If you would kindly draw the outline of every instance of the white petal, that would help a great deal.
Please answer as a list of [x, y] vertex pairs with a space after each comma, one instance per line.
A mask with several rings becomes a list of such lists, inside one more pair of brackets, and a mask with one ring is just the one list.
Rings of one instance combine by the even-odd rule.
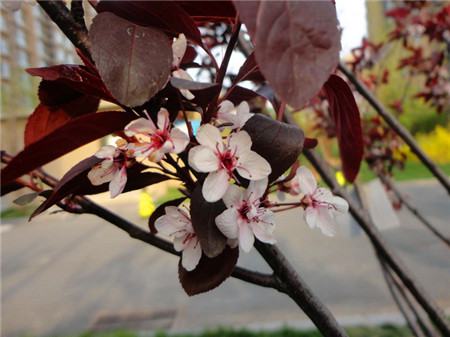
[[321, 187], [316, 189], [312, 196], [315, 200], [326, 203], [331, 203], [333, 196], [330, 190], [326, 188]]
[[188, 217], [184, 212], [184, 211], [175, 206], [168, 206], [164, 208], [166, 214], [158, 218], [155, 222], [155, 228], [161, 233], [168, 236], [184, 237], [186, 232], [190, 232], [192, 230], [192, 226]]
[[144, 118], [140, 118], [130, 122], [125, 128], [124, 130], [126, 135], [131, 137], [137, 134], [152, 134], [156, 131], [156, 127], [151, 119]]
[[315, 228], [317, 226], [318, 210], [318, 209], [311, 206], [310, 206], [306, 208], [305, 213], [305, 219], [308, 225], [311, 229]]
[[167, 129], [170, 124], [169, 113], [165, 108], [161, 108], [158, 113], [157, 118], [157, 123], [158, 127], [160, 130], [164, 130]]
[[236, 156], [240, 156], [244, 153], [246, 153], [250, 151], [252, 143], [251, 139], [249, 135], [246, 131], [239, 131], [239, 132], [231, 134], [230, 138], [229, 139], [229, 147], [230, 147], [232, 151], [236, 151]]
[[184, 233], [183, 231], [184, 235], [176, 237], [174, 237], [173, 241], [174, 249], [179, 252], [184, 250], [186, 247], [187, 246], [186, 237], [187, 236], [185, 232]]
[[228, 208], [215, 218], [216, 225], [223, 235], [230, 239], [234, 239], [238, 238], [239, 227], [238, 226], [238, 220], [239, 214], [235, 208]]
[[241, 128], [245, 125], [245, 124], [254, 114], [250, 112], [248, 103], [245, 100], [238, 105], [236, 113], [237, 115], [237, 119], [238, 127]]
[[241, 176], [247, 179], [252, 180], [260, 180], [267, 177], [272, 172], [270, 164], [260, 155], [253, 151], [249, 151], [241, 155], [239, 159], [237, 170]]
[[330, 236], [330, 237], [335, 235], [336, 233], [335, 223], [333, 218], [332, 213], [327, 207], [321, 207], [318, 209], [317, 224], [323, 235]]
[[250, 201], [254, 201], [259, 199], [263, 196], [265, 191], [266, 191], [268, 183], [268, 179], [267, 177], [262, 179], [254, 181], [251, 181], [247, 190], [246, 191], [246, 198], [250, 200]]
[[225, 204], [227, 208], [234, 207], [232, 206], [236, 207], [242, 202], [244, 195], [244, 194], [243, 190], [237, 186], [233, 184], [229, 185], [225, 194], [223, 197], [223, 201]]
[[213, 150], [216, 150], [219, 145], [219, 147], [220, 152], [223, 148], [223, 143], [220, 131], [219, 129], [210, 124], [203, 124], [199, 129], [197, 133], [196, 138], [199, 143], [200, 144], [208, 147]]
[[105, 145], [96, 152], [95, 155], [97, 158], [106, 159], [110, 159], [114, 158], [116, 151], [116, 147], [115, 147], [111, 145]]
[[195, 269], [199, 262], [202, 254], [202, 250], [199, 242], [197, 238], [194, 238], [189, 241], [188, 245], [184, 248], [182, 255], [182, 265], [187, 271], [191, 271]]
[[174, 153], [178, 154], [184, 150], [189, 142], [189, 137], [183, 132], [179, 129], [175, 128], [171, 130], [170, 135], [174, 145]]
[[312, 195], [315, 191], [317, 187], [317, 183], [315, 178], [311, 171], [307, 168], [304, 166], [302, 166], [297, 169], [296, 173], [296, 177], [298, 180], [300, 192], [306, 195]]
[[195, 95], [192, 94], [192, 92], [186, 89], [180, 89], [181, 94], [182, 94], [186, 99], [191, 100], [195, 98]]
[[184, 55], [187, 48], [187, 42], [186, 38], [184, 34], [179, 34], [178, 38], [176, 38], [172, 44], [173, 59], [172, 66], [174, 67], [178, 67]]
[[200, 145], [194, 147], [190, 149], [188, 156], [188, 161], [190, 166], [195, 170], [199, 172], [209, 172], [216, 171], [220, 168], [220, 163], [219, 159], [211, 148], [206, 146]]
[[252, 230], [248, 224], [246, 223], [241, 223], [239, 227], [239, 244], [241, 248], [244, 252], [249, 252], [253, 246], [254, 242], [254, 235]]
[[333, 196], [330, 202], [335, 208], [337, 212], [344, 213], [348, 212], [349, 208], [348, 202], [344, 199], [340, 197], [334, 196]]
[[120, 170], [116, 170], [114, 176], [109, 185], [109, 187], [111, 198], [114, 198], [120, 194], [123, 190], [126, 184], [127, 180], [127, 175], [126, 168], [127, 167], [123, 166]]
[[234, 105], [231, 101], [227, 100], [223, 100], [225, 101], [222, 101], [220, 105], [219, 104], [218, 115], [219, 115], [223, 113], [228, 114], [230, 114], [234, 109]]
[[206, 201], [211, 202], [215, 202], [219, 200], [223, 197], [227, 190], [229, 183], [229, 177], [227, 171], [222, 169], [215, 172], [209, 173], [204, 182], [202, 189], [202, 194]]
[[145, 157], [149, 156], [154, 149], [151, 143], [142, 143], [136, 142], [134, 143], [129, 143], [128, 146], [128, 150], [132, 151], [135, 157]]
[[96, 165], [90, 170], [88, 174], [88, 178], [92, 184], [92, 185], [96, 186], [109, 182], [113, 179], [115, 172], [115, 167], [106, 168], [106, 169], [101, 166], [101, 165]]
[[255, 222], [251, 223], [251, 226], [254, 234], [257, 239], [265, 243], [273, 244], [277, 243], [273, 235], [273, 233], [275, 226], [273, 222], [273, 219], [269, 219], [272, 221], [270, 222]]

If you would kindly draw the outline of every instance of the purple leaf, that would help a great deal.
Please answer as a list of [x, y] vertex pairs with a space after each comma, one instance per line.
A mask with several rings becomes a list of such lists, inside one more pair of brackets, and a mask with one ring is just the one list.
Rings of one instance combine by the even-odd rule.
[[336, 75], [331, 75], [324, 86], [324, 90], [327, 96], [330, 106], [330, 111], [336, 127], [337, 138], [341, 156], [344, 176], [348, 182], [353, 182], [358, 174], [363, 156], [364, 149], [359, 109], [358, 108], [352, 92], [349, 86], [343, 79]]
[[109, 111], [85, 115], [71, 120], [42, 138], [26, 147], [23, 151], [16, 155], [6, 167], [2, 169], [1, 174], [2, 185], [11, 182], [17, 178], [59, 157], [79, 147], [97, 139], [121, 130], [132, 120], [137, 117], [132, 113], [121, 111]]
[[277, 121], [269, 117], [262, 114], [256, 114], [248, 120], [243, 129], [248, 132], [252, 140], [252, 150], [258, 153], [268, 161], [272, 168], [272, 172], [269, 177], [269, 181], [274, 181], [286, 171], [298, 158], [302, 150], [304, 141], [304, 134], [298, 127]]
[[142, 27], [121, 18], [109, 12], [103, 12], [95, 17], [91, 26], [89, 33], [92, 57], [103, 81], [115, 98], [121, 103], [128, 106], [140, 106], [146, 102], [164, 87], [169, 79], [172, 61], [172, 53], [171, 42], [168, 36], [161, 31], [151, 27]]
[[188, 272], [181, 265], [181, 259], [179, 265], [179, 279], [182, 286], [186, 293], [191, 296], [209, 291], [220, 285], [224, 280], [230, 276], [234, 269], [238, 259], [239, 253], [239, 248], [232, 249], [227, 246], [222, 252], [222, 253], [214, 258], [209, 258], [203, 254], [196, 268], [192, 271]]
[[203, 252], [207, 256], [211, 258], [218, 256], [224, 249], [226, 245], [227, 239], [218, 229], [215, 223], [215, 218], [225, 210], [226, 208], [224, 204], [221, 200], [214, 203], [210, 203], [205, 200], [202, 194], [202, 185], [199, 183], [192, 193], [190, 211], [191, 219], [194, 230], [199, 239]]
[[301, 108], [319, 91], [339, 62], [340, 38], [340, 33], [334, 4], [330, 1], [288, 1], [234, 1], [235, 5], [243, 22], [247, 27], [255, 46], [255, 52], [256, 60], [262, 73], [280, 97], [295, 108]]

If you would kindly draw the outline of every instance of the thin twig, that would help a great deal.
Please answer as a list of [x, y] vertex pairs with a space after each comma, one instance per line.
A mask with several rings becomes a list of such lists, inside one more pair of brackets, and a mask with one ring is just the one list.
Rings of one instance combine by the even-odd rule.
[[381, 173], [376, 173], [379, 178], [387, 188], [393, 192], [398, 200], [404, 205], [405, 205], [408, 210], [428, 229], [438, 238], [446, 244], [450, 249], [450, 239], [443, 234], [436, 228], [420, 213], [418, 209], [411, 204], [402, 194], [390, 177], [386, 176]]
[[339, 69], [355, 87], [356, 89], [385, 121], [399, 136], [409, 147], [411, 150], [421, 161], [438, 180], [450, 195], [450, 181], [443, 171], [434, 163], [418, 145], [414, 138], [406, 128], [398, 122], [396, 118], [390, 114], [380, 101], [376, 99], [363, 83], [361, 83], [353, 73], [342, 63], [339, 64]]
[[331, 189], [334, 193], [346, 199], [349, 204], [350, 213], [368, 236], [374, 247], [383, 259], [402, 281], [417, 301], [427, 313], [430, 318], [443, 335], [450, 336], [450, 325], [446, 318], [444, 313], [440, 307], [433, 300], [422, 286], [413, 276], [410, 270], [404, 265], [402, 261], [389, 246], [372, 222], [352, 199], [348, 194], [336, 181], [332, 173], [330, 172], [328, 167], [319, 156], [310, 150], [304, 149], [304, 155], [318, 172], [324, 181]]

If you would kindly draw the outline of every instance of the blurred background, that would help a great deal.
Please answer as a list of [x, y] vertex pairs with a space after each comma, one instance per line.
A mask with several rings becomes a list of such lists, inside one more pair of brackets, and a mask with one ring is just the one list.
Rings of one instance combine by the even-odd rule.
[[[80, 216], [50, 211], [29, 223], [26, 219], [37, 204], [18, 206], [12, 201], [26, 192], [22, 190], [1, 199], [1, 322], [2, 336], [72, 336], [86, 331], [120, 336], [155, 332], [199, 334], [206, 329], [223, 328], [209, 334], [225, 336], [231, 333], [229, 329], [247, 329], [249, 334], [261, 334], [313, 336], [314, 332], [303, 332], [313, 327], [305, 315], [287, 298], [280, 294], [230, 279], [212, 292], [189, 298], [180, 287], [177, 277], [177, 259], [133, 240], [101, 220], [85, 214]], [[339, 218], [339, 235], [332, 240], [308, 229], [298, 209], [279, 215], [277, 234], [279, 244], [307, 282], [343, 324], [352, 328], [352, 336], [409, 336], [403, 320], [389, 294], [370, 244], [350, 217]], [[0, 6], [1, 100], [0, 123], [2, 149], [14, 155], [23, 148], [23, 133], [27, 118], [38, 104], [37, 89], [40, 80], [25, 73], [26, 68], [80, 62], [72, 45], [35, 2], [18, 2], [2, 1]], [[448, 248], [433, 236], [403, 207], [396, 207], [389, 202], [387, 192], [379, 188], [371, 170], [364, 163], [360, 175], [371, 215], [377, 216], [376, 223], [388, 241], [440, 305], [450, 314], [450, 256]], [[376, 95], [414, 136], [424, 151], [449, 175], [450, 171], [450, 106], [445, 103], [440, 111], [428, 102], [414, 97], [425, 81], [422, 76], [413, 76], [398, 67], [399, 61], [408, 55], [398, 40], [377, 54], [376, 62], [369, 71], [380, 76], [387, 70], [390, 82], [376, 88]], [[399, 6], [399, 1], [336, 0], [338, 15], [342, 28], [342, 59], [351, 63], [356, 57], [354, 50], [362, 45], [363, 37], [375, 44], [386, 42], [394, 26], [393, 18], [386, 16], [386, 12]], [[393, 174], [404, 197], [416, 205], [431, 222], [448, 237], [450, 213], [448, 197], [423, 166], [403, 144], [397, 144], [398, 154], [406, 158], [406, 163], [393, 167]], [[147, 217], [160, 204], [178, 195], [176, 184], [161, 183], [144, 191], [132, 192], [113, 200], [107, 195], [97, 195], [92, 198], [143, 227], [147, 228]], [[295, 115], [309, 137], [319, 137], [320, 150], [331, 163], [338, 162], [337, 144], [325, 133], [317, 130], [317, 111], [311, 109]], [[73, 152], [44, 167], [48, 172], [58, 177], [109, 140], [103, 138]], [[263, 271], [269, 270], [256, 254], [241, 254], [239, 264]], [[96, 12], [85, 3], [86, 19], [88, 26]], [[370, 117], [370, 108], [362, 103], [360, 111]], [[109, 110], [117, 108], [102, 102], [99, 110]], [[440, 9], [450, 2], [433, 1]], [[243, 59], [231, 65], [237, 72]], [[439, 48], [424, 41], [424, 48]]]

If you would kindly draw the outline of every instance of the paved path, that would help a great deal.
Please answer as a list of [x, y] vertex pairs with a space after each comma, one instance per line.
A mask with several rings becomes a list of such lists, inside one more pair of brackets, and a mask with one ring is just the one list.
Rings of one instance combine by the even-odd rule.
[[[174, 331], [198, 329], [223, 325], [269, 327], [287, 323], [297, 326], [310, 326], [308, 320], [288, 298], [274, 291], [255, 287], [231, 278], [211, 293], [190, 298], [183, 293], [177, 279], [175, 258], [127, 237], [122, 232], [103, 221], [88, 215], [78, 216], [60, 213], [39, 217], [31, 223], [21, 222], [2, 232], [2, 337], [13, 337], [22, 335], [43, 336], [74, 333], [94, 327], [100, 328], [117, 326], [147, 329], [168, 328]], [[301, 219], [300, 211], [294, 210], [280, 216], [276, 233], [280, 246], [307, 282], [343, 323], [375, 322], [396, 319], [398, 315], [386, 289], [371, 247], [364, 235], [349, 237], [344, 224], [340, 236], [330, 239], [308, 229]], [[450, 308], [450, 250], [420, 227], [406, 211], [400, 211], [402, 227], [384, 231], [388, 241], [443, 308]], [[430, 181], [411, 184], [402, 184], [402, 188], [415, 202], [419, 202], [424, 214], [446, 234], [450, 235], [450, 200], [443, 190]], [[146, 222], [137, 218], [133, 197], [111, 202], [110, 207], [144, 226]], [[256, 254], [241, 254], [239, 264], [263, 271], [269, 269]]]

